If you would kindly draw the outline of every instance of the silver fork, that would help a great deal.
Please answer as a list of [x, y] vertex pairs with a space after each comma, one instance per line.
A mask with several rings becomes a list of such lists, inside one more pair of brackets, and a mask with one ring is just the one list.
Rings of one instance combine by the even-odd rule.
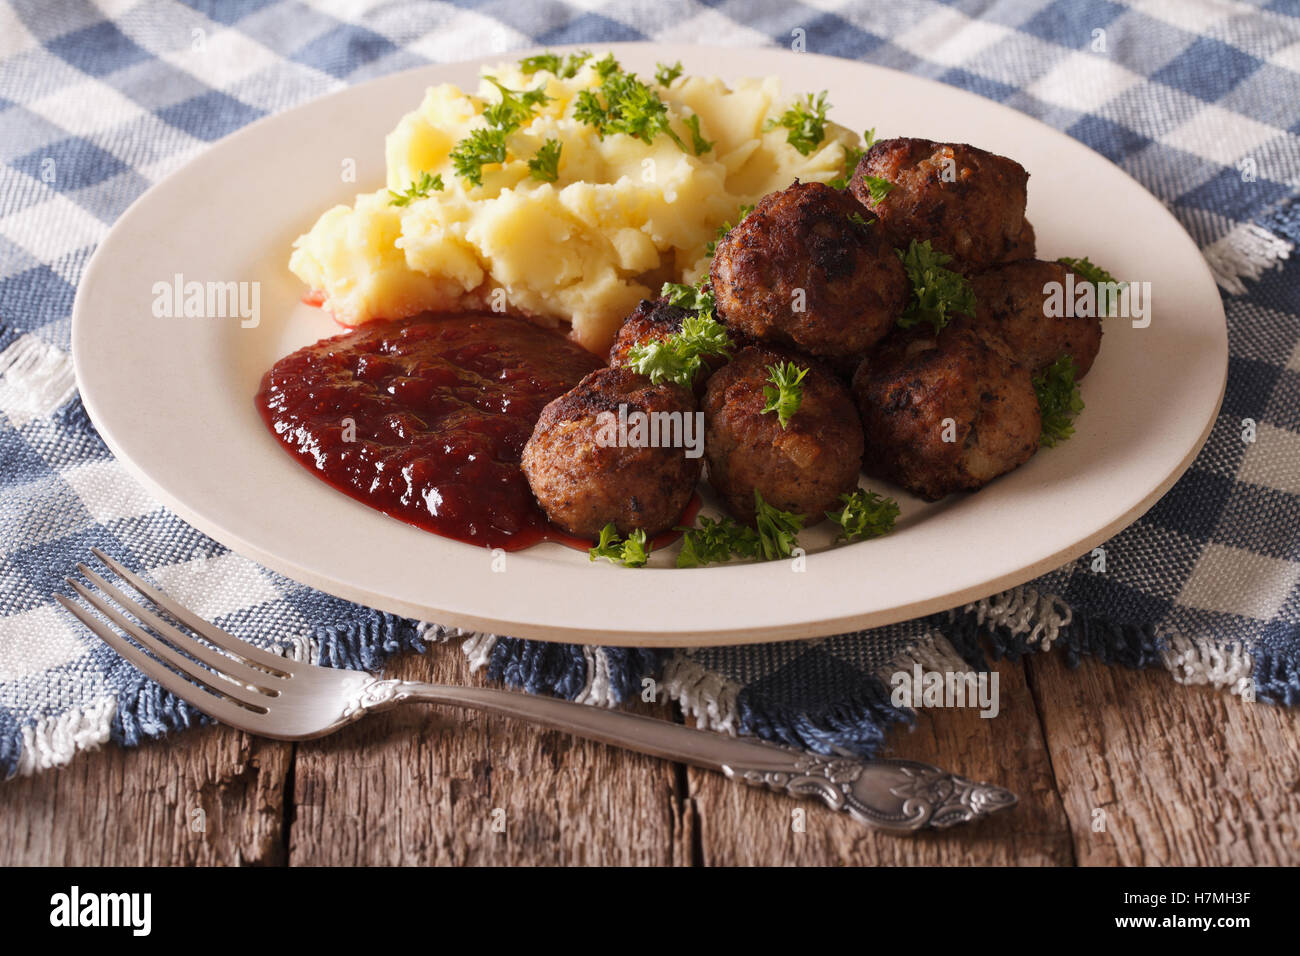
[[975, 783], [927, 764], [903, 760], [865, 761], [847, 756], [825, 756], [747, 738], [728, 737], [634, 714], [492, 688], [451, 686], [378, 678], [366, 672], [332, 669], [282, 658], [238, 639], [202, 619], [96, 548], [91, 550], [110, 570], [203, 639], [185, 633], [154, 614], [83, 564], [76, 567], [103, 595], [69, 577], [70, 587], [116, 629], [61, 593], [54, 597], [101, 639], [150, 678], [215, 719], [251, 734], [300, 741], [327, 735], [371, 712], [408, 700], [464, 707], [520, 719], [619, 747], [724, 773], [727, 777], [797, 796], [814, 795], [866, 825], [901, 833], [968, 822], [1017, 803], [1016, 796], [1002, 787]]

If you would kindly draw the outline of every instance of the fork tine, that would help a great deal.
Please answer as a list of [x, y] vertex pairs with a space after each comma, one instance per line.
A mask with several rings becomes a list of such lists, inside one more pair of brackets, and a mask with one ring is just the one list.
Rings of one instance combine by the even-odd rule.
[[267, 696], [247, 690], [240, 685], [231, 681], [218, 681], [219, 675], [184, 657], [125, 617], [100, 596], [74, 579], [67, 577], [67, 583], [89, 604], [112, 621], [120, 629], [130, 634], [137, 642], [187, 677], [210, 689], [214, 694], [221, 695], [251, 707], [265, 709], [269, 700]]
[[[268, 693], [275, 693], [274, 683], [282, 683], [282, 675], [270, 675], [265, 671], [249, 666], [241, 660], [215, 651], [189, 635], [185, 634], [145, 608], [119, 589], [114, 587], [84, 564], [77, 564], [77, 570], [84, 575], [105, 594], [146, 626], [151, 628], [178, 650], [202, 661], [219, 673], [241, 684], [249, 683], [259, 686]], [[149, 646], [145, 639], [136, 638]]]
[[80, 605], [60, 593], [54, 598], [111, 648], [147, 676], [155, 680], [178, 697], [189, 702], [210, 716], [237, 728], [256, 733], [264, 732], [259, 720], [260, 715], [235, 704], [228, 700], [214, 695], [191, 683], [143, 652], [115, 632], [103, 622], [96, 619]]
[[288, 661], [254, 646], [214, 626], [171, 599], [110, 557], [99, 548], [91, 548], [92, 553], [111, 570], [160, 607], [215, 645], [229, 652], [243, 657], [253, 664], [270, 669], [282, 676], [290, 676]]

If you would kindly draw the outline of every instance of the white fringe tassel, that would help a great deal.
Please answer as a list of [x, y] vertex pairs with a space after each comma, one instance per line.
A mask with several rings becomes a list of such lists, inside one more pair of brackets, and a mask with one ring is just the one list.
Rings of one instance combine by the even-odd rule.
[[0, 354], [0, 411], [7, 415], [18, 428], [31, 419], [47, 417], [74, 396], [76, 385], [72, 359], [68, 353], [30, 334], [21, 336]]
[[1247, 292], [1243, 279], [1257, 279], [1267, 270], [1277, 266], [1289, 256], [1294, 247], [1292, 243], [1255, 224], [1245, 223], [1236, 226], [1228, 233], [1203, 251], [1204, 257], [1219, 285], [1229, 293], [1239, 295]]
[[921, 637], [918, 642], [888, 661], [876, 671], [876, 676], [887, 686], [891, 686], [893, 675], [899, 672], [911, 673], [918, 664], [923, 673], [963, 673], [973, 669], [961, 657], [946, 638], [938, 631], [931, 631]]
[[[617, 702], [614, 696], [609, 660], [603, 649], [585, 645], [582, 649], [586, 665], [586, 676], [584, 687], [574, 699], [577, 703], [610, 708], [615, 707]], [[468, 659], [471, 673], [476, 672], [489, 664], [494, 647], [498, 640], [497, 635], [465, 631], [458, 635], [466, 638], [461, 645], [461, 649]]]
[[451, 626], [427, 622], [421, 622], [417, 624], [416, 636], [423, 641], [444, 644], [455, 638], [469, 638], [474, 632]]
[[116, 697], [104, 697], [88, 708], [72, 710], [52, 718], [48, 718], [22, 729], [22, 745], [16, 773], [24, 776], [39, 771], [65, 765], [80, 751], [97, 748], [109, 740], [111, 723], [116, 711]]
[[576, 702], [609, 708], [616, 706], [610, 674], [610, 668], [607, 654], [599, 647], [584, 646], [582, 650], [586, 661], [586, 681], [584, 687], [575, 699]]
[[736, 735], [736, 701], [741, 685], [712, 672], [696, 661], [686, 651], [677, 651], [668, 659], [663, 676], [663, 688], [669, 699], [676, 701], [684, 714], [694, 718], [698, 728]]
[[1027, 641], [1045, 651], [1049, 650], [1061, 631], [1072, 619], [1072, 610], [1055, 596], [1041, 594], [1035, 589], [1021, 586], [989, 597], [964, 607], [966, 613], [975, 612], [978, 624], [1005, 628], [1013, 636], [1028, 634]]
[[1187, 685], [1207, 684], [1239, 696], [1254, 692], [1253, 661], [1241, 644], [1216, 645], [1203, 640], [1195, 640], [1175, 632], [1164, 632], [1163, 637], [1166, 645], [1161, 652], [1163, 662], [1176, 682]]
[[471, 673], [476, 672], [489, 663], [493, 647], [499, 638], [495, 634], [476, 633], [461, 644], [463, 652], [469, 660]]

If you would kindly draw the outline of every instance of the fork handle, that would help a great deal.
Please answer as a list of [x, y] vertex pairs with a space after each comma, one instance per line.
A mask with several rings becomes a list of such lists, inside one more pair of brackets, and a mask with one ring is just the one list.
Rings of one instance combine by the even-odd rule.
[[1016, 795], [998, 786], [974, 782], [918, 761], [887, 759], [867, 761], [845, 756], [827, 756], [747, 738], [725, 736], [631, 713], [492, 688], [451, 686], [393, 680], [377, 680], [367, 685], [357, 703], [356, 713], [409, 700], [464, 707], [523, 720], [603, 743], [724, 773], [727, 777], [798, 797], [815, 796], [861, 823], [887, 831], [906, 833], [929, 827], [943, 828], [977, 819], [1017, 803]]

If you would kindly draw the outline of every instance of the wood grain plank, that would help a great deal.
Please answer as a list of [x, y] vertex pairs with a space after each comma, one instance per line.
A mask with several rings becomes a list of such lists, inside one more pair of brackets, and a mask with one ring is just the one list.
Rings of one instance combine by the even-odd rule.
[[[1183, 687], [1161, 670], [1136, 672], [1086, 659], [1077, 670], [1068, 669], [1060, 655], [1047, 654], [1029, 660], [1030, 680], [1040, 711], [1079, 862], [1088, 865], [1228, 865], [1245, 864], [1294, 865], [1300, 860], [1300, 720], [1294, 711], [1259, 703], [1248, 703], [1208, 687]], [[1105, 830], [1093, 830], [1096, 820], [1104, 822]]]
[[290, 763], [291, 744], [253, 738], [228, 728], [213, 726], [127, 749], [111, 745], [76, 757], [66, 768], [0, 783], [0, 862], [7, 865], [275, 865], [286, 859], [283, 828], [285, 776]]
[[[1178, 688], [1164, 672], [1135, 673], [1090, 662], [1071, 672], [1056, 654], [1028, 659], [1029, 684], [1020, 666], [1000, 663], [1002, 712], [986, 721], [969, 711], [922, 712], [916, 730], [895, 735], [891, 751], [1009, 786], [1023, 798], [1019, 807], [974, 827], [901, 839], [871, 833], [813, 803], [801, 803], [725, 781], [715, 774], [681, 768], [499, 719], [413, 706], [371, 719], [337, 737], [301, 746], [296, 761], [289, 746], [214, 727], [129, 750], [113, 747], [79, 756], [68, 768], [0, 784], [0, 862], [4, 865], [370, 863], [686, 864], [696, 843], [703, 862], [715, 864], [1028, 863], [1135, 864], [1250, 863], [1300, 863], [1300, 722], [1293, 711], [1240, 701], [1207, 688]], [[469, 680], [460, 651], [450, 647], [401, 661], [393, 672], [419, 679]], [[292, 762], [293, 822], [286, 851], [284, 784]], [[793, 832], [791, 810], [805, 808], [806, 833]], [[492, 832], [492, 810], [505, 810], [506, 833]], [[1106, 831], [1092, 830], [1095, 809], [1106, 811]], [[195, 808], [204, 810], [203, 831], [191, 829]], [[643, 708], [662, 717], [666, 707]]]
[[[974, 709], [920, 711], [915, 730], [900, 730], [892, 737], [889, 755], [926, 761], [972, 779], [995, 782], [1020, 795], [1020, 805], [973, 825], [901, 838], [870, 830], [816, 802], [798, 802], [728, 781], [709, 772], [689, 769], [690, 801], [698, 817], [703, 863], [710, 865], [928, 865], [981, 864], [1062, 865], [1073, 861], [1068, 821], [1054, 784], [1048, 755], [1022, 664], [998, 663], [1000, 707], [999, 716], [984, 719]], [[794, 832], [794, 808], [805, 808], [805, 832]]]
[[[675, 765], [503, 719], [454, 709], [412, 704], [367, 719], [330, 738], [298, 745], [294, 773], [290, 860], [294, 865], [347, 864], [401, 864], [661, 865], [689, 863], [692, 834]], [[447, 645], [395, 662], [390, 675], [449, 683], [476, 682], [459, 647]], [[644, 706], [641, 712], [670, 717], [667, 705]], [[504, 823], [504, 832], [494, 831], [493, 822]]]

